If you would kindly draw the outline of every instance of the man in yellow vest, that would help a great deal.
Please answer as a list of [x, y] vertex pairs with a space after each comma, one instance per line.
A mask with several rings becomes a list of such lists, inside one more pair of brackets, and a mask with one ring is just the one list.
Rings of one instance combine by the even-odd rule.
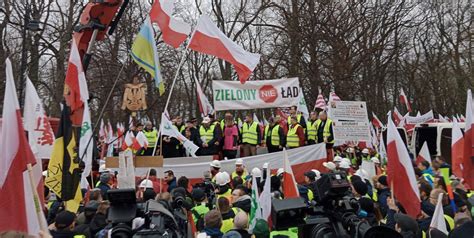
[[245, 122], [242, 127], [242, 141], [243, 153], [242, 157], [251, 156], [253, 156], [257, 154], [257, 147], [261, 142], [261, 132], [258, 123], [253, 121], [253, 116], [249, 114], [246, 117], [246, 118]]
[[286, 143], [286, 136], [285, 136], [283, 128], [281, 128], [279, 124], [280, 119], [279, 115], [274, 118], [269, 118], [269, 125], [266, 126], [264, 135], [266, 146], [269, 154], [270, 153], [281, 151], [284, 147]]
[[214, 125], [211, 125], [211, 121], [209, 117], [205, 117], [203, 120], [199, 130], [199, 137], [201, 138], [201, 142], [199, 151], [198, 151], [200, 155], [214, 155], [218, 153], [217, 149], [219, 145], [220, 136], [218, 130], [214, 130], [216, 129]]
[[286, 139], [287, 146], [289, 149], [296, 148], [301, 147], [299, 146], [304, 146], [305, 140], [305, 136], [304, 132], [303, 127], [298, 124], [296, 116], [292, 116], [290, 122], [291, 120], [291, 123], [288, 129], [288, 131]]
[[291, 117], [295, 116], [297, 119], [298, 124], [305, 129], [306, 129], [306, 123], [305, 119], [302, 115], [301, 113], [298, 113], [297, 108], [297, 106], [293, 105], [295, 106], [291, 106], [289, 112], [290, 114], [287, 119], [288, 127], [290, 127], [291, 123]]
[[[182, 135], [185, 130], [186, 128], [186, 126], [183, 122], [183, 120], [181, 116], [176, 116], [174, 120], [172, 121], [174, 122], [173, 125]], [[183, 145], [180, 143], [176, 146], [180, 157], [185, 157], [185, 151]]]
[[316, 123], [317, 137], [317, 143], [326, 143], [327, 155], [328, 160], [331, 161], [333, 157], [333, 153], [332, 149], [334, 144], [334, 138], [332, 120], [327, 117], [327, 113], [325, 111], [321, 111], [319, 115], [319, 118]]
[[154, 129], [152, 122], [148, 121], [149, 122], [146, 122], [143, 132], [146, 137], [148, 142], [148, 146], [144, 153], [144, 155], [148, 156], [152, 156], [155, 146], [155, 144], [157, 144], [158, 137], [158, 133], [156, 129], [155, 127]]
[[306, 125], [307, 126], [306, 130], [307, 142], [308, 145], [316, 144], [317, 140], [316, 138], [317, 136], [317, 131], [316, 124], [318, 117], [317, 113], [313, 111], [313, 112], [310, 113], [310, 119]]
[[244, 182], [246, 178], [248, 174], [248, 173], [245, 168], [243, 164], [243, 160], [239, 158], [240, 159], [236, 159], [235, 166], [235, 170], [231, 175], [231, 179], [234, 179], [236, 177], [241, 177]]

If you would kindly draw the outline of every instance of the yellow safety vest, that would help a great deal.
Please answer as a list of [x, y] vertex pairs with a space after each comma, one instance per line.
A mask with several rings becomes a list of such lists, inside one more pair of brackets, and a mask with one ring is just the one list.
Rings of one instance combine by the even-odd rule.
[[228, 199], [229, 201], [230, 202], [231, 202], [232, 192], [230, 188], [227, 190], [228, 191], [222, 194], [218, 194], [217, 196], [217, 200], [218, 199], [222, 197], [224, 197]]
[[447, 222], [448, 227], [449, 225], [449, 230], [453, 230], [454, 228], [455, 223], [454, 225], [454, 219], [451, 217], [445, 214], [444, 217]]
[[[270, 137], [271, 135], [271, 145], [274, 146], [279, 146], [280, 144], [279, 130], [280, 126], [279, 125], [275, 125], [272, 129], [271, 132]], [[265, 128], [265, 142], [266, 140], [266, 139], [269, 135], [268, 136], [269, 126], [268, 124]]]
[[[220, 229], [222, 233], [225, 233], [229, 231], [233, 228], [234, 223], [233, 220], [235, 218], [231, 217], [233, 218], [224, 219], [222, 220], [222, 224], [221, 229]], [[237, 208], [236, 208], [232, 208], [232, 211], [234, 212], [234, 216], [241, 210]]]
[[181, 124], [181, 128], [178, 128], [176, 125], [172, 125], [181, 133], [185, 130], [186, 126], [182, 125]]
[[200, 132], [200, 136], [202, 141], [206, 143], [210, 142], [213, 138], [214, 136], [214, 132], [215, 126], [213, 125], [210, 126], [209, 129], [203, 128], [205, 127], [201, 125], [199, 132]]
[[299, 138], [297, 134], [297, 130], [300, 126], [299, 124], [295, 124], [297, 125], [292, 128], [289, 128], [287, 136], [287, 146], [290, 147], [298, 147], [300, 146], [299, 142]]
[[289, 238], [298, 238], [298, 234], [296, 230], [296, 234], [294, 230], [295, 229], [289, 228], [288, 230], [278, 231], [273, 231], [270, 233], [270, 237], [281, 236], [287, 236]]
[[[241, 176], [240, 176], [245, 183], [245, 180], [248, 174], [246, 170], [244, 170]], [[239, 176], [236, 172], [235, 170], [233, 173], [232, 171], [231, 178], [234, 179], [235, 177], [239, 177]]]
[[[301, 116], [301, 114], [297, 114], [296, 118], [297, 116], [297, 122], [300, 123], [301, 121], [302, 114]], [[289, 116], [288, 117], [287, 121], [288, 125], [291, 125], [291, 115]]]
[[[323, 136], [328, 138], [329, 137], [331, 136], [330, 127], [332, 124], [332, 120], [330, 120], [329, 117], [326, 121], [323, 132]], [[319, 128], [319, 127], [322, 121], [318, 119], [316, 122], [316, 129], [318, 132]], [[334, 138], [332, 141], [328, 141], [328, 143], [334, 143]]]
[[258, 141], [258, 135], [257, 133], [258, 125], [256, 122], [252, 122], [252, 123], [249, 127], [248, 123], [244, 123], [242, 131], [242, 136], [243, 140], [242, 141], [243, 143], [247, 143], [253, 145], [257, 145]]
[[317, 121], [314, 122], [308, 121], [307, 126], [307, 130], [308, 140], [312, 140], [316, 141], [317, 135]]
[[[204, 204], [200, 204], [202, 205], [196, 206], [191, 209], [192, 211], [193, 221], [194, 219], [195, 224], [197, 224], [199, 218], [204, 218], [205, 215], [209, 212], [209, 208]], [[194, 214], [196, 213], [201, 217], [198, 217]]]
[[151, 131], [147, 131], [143, 130], [143, 132], [147, 139], [148, 143], [148, 147], [154, 147], [158, 138], [158, 134], [155, 128]]

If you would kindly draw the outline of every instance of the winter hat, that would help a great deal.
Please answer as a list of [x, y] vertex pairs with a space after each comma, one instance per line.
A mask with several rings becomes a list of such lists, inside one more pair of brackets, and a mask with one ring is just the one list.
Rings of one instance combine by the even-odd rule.
[[204, 191], [203, 190], [199, 188], [196, 188], [192, 190], [192, 196], [193, 200], [197, 201], [199, 202], [204, 200], [206, 195]]
[[304, 176], [308, 177], [311, 181], [315, 181], [316, 177], [316, 173], [312, 171], [308, 171], [304, 173]]
[[355, 191], [362, 196], [363, 196], [368, 193], [368, 188], [366, 184], [361, 180], [356, 180], [352, 182], [352, 185]]
[[396, 213], [394, 216], [394, 218], [395, 222], [399, 225], [403, 232], [404, 231], [412, 231], [414, 235], [415, 234], [418, 232], [418, 226], [417, 221], [409, 216], [402, 213]]
[[63, 229], [70, 226], [74, 221], [76, 219], [76, 215], [73, 213], [69, 211], [61, 211], [61, 212], [57, 214], [55, 220], [55, 224], [56, 228], [61, 229]]
[[265, 220], [261, 219], [257, 219], [256, 223], [253, 230], [253, 234], [255, 237], [256, 238], [267, 238], [270, 236], [270, 232], [268, 227], [268, 223]]
[[388, 186], [387, 177], [388, 176], [383, 175], [379, 177], [377, 181], [381, 184], [385, 186]]

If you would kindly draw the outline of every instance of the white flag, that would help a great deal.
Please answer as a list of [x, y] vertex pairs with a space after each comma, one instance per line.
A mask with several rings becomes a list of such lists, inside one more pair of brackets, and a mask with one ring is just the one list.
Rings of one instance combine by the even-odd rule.
[[444, 233], [444, 234], [448, 235], [448, 232], [446, 227], [446, 223], [444, 217], [444, 213], [443, 208], [442, 201], [444, 194], [442, 193], [440, 193], [438, 199], [434, 214], [433, 214], [430, 226], [430, 228], [434, 228]]
[[168, 118], [165, 113], [162, 113], [161, 122], [161, 126], [160, 131], [162, 135], [164, 135], [176, 138], [178, 140], [183, 143], [183, 147], [189, 152], [192, 157], [197, 158], [196, 154], [195, 154], [199, 148], [199, 147], [194, 144], [194, 143], [190, 141], [176, 129]]
[[26, 83], [25, 101], [24, 110], [24, 114], [23, 116], [24, 120], [25, 130], [28, 131], [28, 138], [30, 146], [37, 159], [49, 159], [52, 149], [55, 138], [54, 133], [51, 127], [48, 119], [43, 108], [41, 101], [32, 83], [28, 77]]
[[92, 136], [92, 131], [90, 111], [89, 106], [87, 100], [84, 104], [84, 109], [81, 130], [81, 134], [79, 144], [79, 158], [84, 162], [85, 166], [83, 171], [81, 175], [81, 188], [88, 189], [88, 184], [86, 178], [90, 175], [92, 167], [93, 155], [94, 140], [91, 140]]
[[263, 219], [268, 222], [268, 219], [271, 214], [271, 199], [272, 201], [271, 194], [271, 186], [270, 167], [268, 167], [267, 170], [267, 176], [265, 180], [264, 186], [259, 198], [259, 202], [261, 209], [262, 220]]
[[300, 89], [300, 98], [298, 107], [298, 111], [300, 111], [303, 115], [303, 116], [307, 122], [308, 118], [309, 120], [309, 113], [307, 105], [304, 96], [303, 91], [304, 90]]

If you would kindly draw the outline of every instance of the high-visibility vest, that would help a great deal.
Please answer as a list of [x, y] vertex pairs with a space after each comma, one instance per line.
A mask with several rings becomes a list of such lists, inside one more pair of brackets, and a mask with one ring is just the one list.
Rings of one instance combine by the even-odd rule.
[[299, 138], [297, 134], [297, 130], [300, 126], [301, 125], [297, 124], [292, 128], [289, 128], [287, 136], [287, 146], [290, 147], [298, 147], [300, 146], [299, 142]]
[[229, 218], [225, 219], [222, 220], [222, 224], [221, 229], [220, 229], [222, 233], [225, 233], [229, 231], [233, 228], [234, 222], [233, 220], [235, 216], [240, 210], [239, 208], [234, 208], [236, 207], [232, 208], [231, 209], [234, 214], [234, 216]]
[[193, 219], [196, 225], [199, 219], [200, 218], [204, 218], [205, 215], [209, 212], [209, 208], [204, 204], [201, 204], [201, 205], [193, 207], [191, 210], [192, 211]]
[[316, 141], [317, 135], [317, 126], [316, 128], [317, 123], [316, 123], [317, 121], [314, 122], [308, 121], [307, 126], [307, 130], [308, 140], [312, 140]]
[[[279, 130], [280, 126], [279, 125], [275, 125], [272, 129], [271, 132], [270, 137], [271, 135], [271, 145], [274, 146], [279, 146], [280, 144]], [[265, 128], [265, 140], [266, 142], [266, 138], [270, 135], [268, 133], [269, 129], [269, 125], [268, 124]]]
[[199, 132], [200, 132], [201, 140], [206, 143], [210, 142], [213, 138], [214, 136], [214, 132], [215, 126], [213, 125], [211, 125], [208, 129], [204, 128], [205, 127], [201, 125]]
[[445, 221], [446, 219], [447, 224], [449, 227], [448, 231], [449, 230], [453, 230], [455, 225], [454, 223], [454, 219], [451, 217], [445, 214], [444, 217]]
[[434, 185], [434, 178], [431, 174], [427, 173], [423, 173], [422, 175], [425, 180], [432, 186]]
[[178, 128], [176, 125], [172, 125], [181, 133], [185, 130], [186, 126], [182, 125], [181, 124], [181, 128]]
[[296, 231], [296, 233], [290, 228], [291, 229], [280, 231], [273, 231], [270, 233], [270, 237], [283, 236], [287, 236], [289, 238], [298, 238], [298, 234]]
[[[300, 123], [301, 123], [302, 114], [301, 116], [301, 114], [297, 114], [296, 118], [297, 116], [297, 122]], [[288, 125], [291, 125], [291, 115], [289, 116], [288, 117], [287, 121]]]
[[370, 155], [369, 155], [365, 157], [363, 155], [362, 157], [362, 161], [371, 161], [371, 159]]
[[158, 134], [156, 129], [151, 130], [153, 131], [147, 131], [143, 130], [143, 132], [147, 139], [148, 143], [148, 147], [154, 147], [158, 138]]
[[243, 140], [242, 141], [243, 143], [247, 143], [253, 145], [257, 145], [258, 141], [258, 136], [257, 131], [258, 127], [258, 123], [254, 122], [252, 122], [252, 123], [249, 127], [248, 123], [244, 123], [242, 131], [242, 136]]
[[230, 188], [227, 190], [228, 191], [222, 194], [218, 194], [217, 197], [218, 200], [219, 198], [224, 197], [228, 199], [230, 203], [230, 200], [231, 202], [232, 192]]
[[[330, 120], [329, 117], [326, 121], [323, 132], [323, 137], [325, 137], [329, 138], [331, 136], [330, 127], [332, 124], [332, 120]], [[318, 119], [316, 122], [316, 129], [318, 132], [319, 128], [319, 127], [322, 121]], [[332, 141], [328, 141], [328, 143], [334, 143], [334, 138]]]
[[[245, 183], [245, 180], [248, 174], [246, 170], [244, 170], [241, 176], [240, 176]], [[231, 178], [234, 179], [235, 177], [239, 177], [239, 176], [236, 172], [235, 170], [233, 173], [232, 171]]]

